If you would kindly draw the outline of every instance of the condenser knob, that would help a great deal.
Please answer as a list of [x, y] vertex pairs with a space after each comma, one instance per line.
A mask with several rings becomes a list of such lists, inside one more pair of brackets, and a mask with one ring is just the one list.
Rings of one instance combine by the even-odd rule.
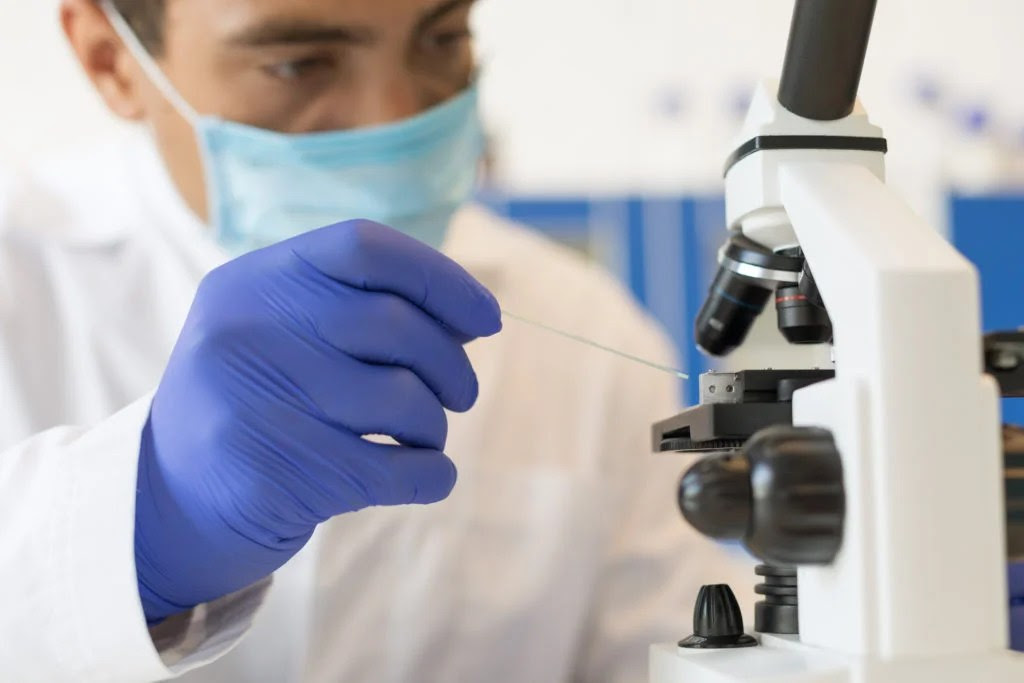
[[742, 613], [734, 594], [728, 584], [704, 585], [700, 590], [694, 608], [693, 624], [694, 634], [679, 642], [679, 647], [697, 649], [724, 649], [750, 647], [759, 644], [752, 636], [745, 634]]

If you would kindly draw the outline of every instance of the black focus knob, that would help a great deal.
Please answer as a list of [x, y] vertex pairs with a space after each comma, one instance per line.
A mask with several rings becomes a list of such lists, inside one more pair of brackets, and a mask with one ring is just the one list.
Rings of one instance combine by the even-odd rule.
[[681, 480], [678, 495], [680, 510], [688, 522], [704, 535], [719, 540], [742, 540], [751, 553], [770, 564], [788, 566], [827, 564], [834, 560], [842, 542], [845, 507], [842, 462], [832, 435], [824, 429], [776, 426], [757, 432], [739, 452], [708, 456], [691, 467]]
[[727, 584], [703, 586], [700, 590], [694, 608], [693, 624], [694, 634], [679, 642], [679, 647], [699, 649], [723, 649], [755, 646], [759, 643], [752, 636], [745, 634], [742, 613], [734, 594]]
[[752, 499], [750, 523], [744, 541], [750, 551], [767, 562], [789, 566], [828, 564], [834, 560], [841, 546], [845, 513], [845, 496], [841, 458], [832, 435], [824, 429], [780, 426], [768, 428], [754, 435], [744, 448], [744, 453], [749, 461]]
[[750, 517], [752, 496], [750, 480], [750, 464], [747, 458], [737, 452], [705, 457], [690, 468], [680, 481], [678, 496], [679, 507], [685, 519], [697, 530], [708, 537], [721, 540], [739, 540], [746, 534]]

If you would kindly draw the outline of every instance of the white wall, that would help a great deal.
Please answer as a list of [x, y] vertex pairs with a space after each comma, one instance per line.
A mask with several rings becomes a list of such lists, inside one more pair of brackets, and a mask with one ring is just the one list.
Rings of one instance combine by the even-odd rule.
[[[699, 189], [718, 188], [720, 168], [738, 123], [736, 102], [757, 77], [779, 75], [793, 3], [786, 0], [487, 0], [479, 16], [487, 49], [494, 55], [489, 103], [492, 120], [501, 121], [502, 177], [512, 186], [527, 190], [643, 189], [673, 191], [682, 186]], [[1024, 100], [1019, 75], [1024, 64], [1024, 42], [1018, 38], [1024, 23], [1024, 3], [1016, 0], [881, 0], [862, 90], [869, 111], [891, 137], [890, 176], [922, 211], [936, 218], [939, 189], [951, 165], [962, 165], [964, 155], [951, 138], [961, 137], [950, 121], [953, 111], [974, 105], [992, 109], [1000, 118], [1001, 145], [1019, 149], [1024, 128]], [[914, 97], [915, 85], [922, 75], [936, 80], [945, 94], [942, 117], [929, 114]]]
[[0, 0], [0, 163], [20, 161], [42, 155], [57, 153], [71, 144], [99, 135], [115, 126], [73, 61], [59, 28], [58, 0]]
[[[488, 77], [485, 86], [486, 111], [500, 154], [500, 177], [513, 189], [535, 192], [591, 192], [716, 190], [721, 165], [738, 122], [737, 104], [757, 77], [779, 74], [792, 3], [786, 0], [481, 0], [477, 20]], [[1012, 0], [881, 0], [862, 94], [874, 118], [884, 126], [891, 140], [890, 168], [893, 180], [925, 206], [954, 150], [946, 124], [928, 116], [910, 95], [916, 74], [929, 73], [941, 82], [952, 106], [976, 104], [996, 109], [1003, 120], [1003, 137], [1019, 147], [1024, 139], [1024, 92], [1018, 75], [1024, 66], [1024, 42], [1018, 38], [1024, 23], [1024, 2]], [[0, 0], [0, 161], [20, 160], [61, 151], [76, 141], [99, 135], [112, 124], [72, 63], [57, 27], [56, 0]]]

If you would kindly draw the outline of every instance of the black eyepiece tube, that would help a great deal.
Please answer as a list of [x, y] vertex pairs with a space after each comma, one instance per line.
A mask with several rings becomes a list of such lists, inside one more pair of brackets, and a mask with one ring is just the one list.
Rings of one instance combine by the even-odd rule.
[[852, 112], [856, 99], [873, 21], [877, 0], [797, 0], [790, 35], [778, 99], [786, 109], [805, 118], [828, 121], [844, 118]]

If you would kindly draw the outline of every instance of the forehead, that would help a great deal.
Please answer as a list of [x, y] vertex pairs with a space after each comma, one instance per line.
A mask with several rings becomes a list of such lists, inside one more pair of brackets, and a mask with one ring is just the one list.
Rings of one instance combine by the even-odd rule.
[[218, 33], [228, 33], [250, 27], [261, 22], [281, 20], [338, 24], [384, 28], [403, 28], [429, 15], [438, 8], [455, 3], [442, 0], [168, 0], [167, 5], [167, 22], [169, 27], [176, 28], [197, 24], [206, 26]]

